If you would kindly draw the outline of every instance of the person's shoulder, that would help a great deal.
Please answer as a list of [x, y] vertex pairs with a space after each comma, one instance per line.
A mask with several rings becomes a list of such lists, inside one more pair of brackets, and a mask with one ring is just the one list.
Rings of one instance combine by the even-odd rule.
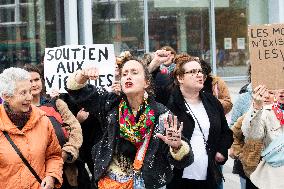
[[165, 113], [170, 110], [166, 107], [166, 106], [161, 103], [157, 102], [154, 98], [150, 98], [150, 105], [151, 107], [154, 111], [156, 115], [160, 115]]

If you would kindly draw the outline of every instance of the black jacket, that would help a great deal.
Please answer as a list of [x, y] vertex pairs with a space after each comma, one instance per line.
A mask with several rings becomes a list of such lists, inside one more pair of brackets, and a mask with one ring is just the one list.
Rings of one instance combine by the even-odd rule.
[[[215, 158], [215, 153], [219, 152], [227, 159], [223, 162], [219, 164], [225, 164], [228, 158], [228, 151], [233, 141], [232, 131], [229, 128], [225, 116], [223, 108], [220, 102], [212, 94], [202, 91], [201, 90], [200, 95], [201, 99], [208, 116], [210, 124], [209, 134], [207, 142], [209, 146], [210, 154], [208, 154], [208, 159], [210, 162], [210, 158]], [[172, 91], [170, 95], [168, 100], [167, 105], [171, 112], [177, 116], [179, 121], [183, 122], [184, 125], [183, 130], [183, 136], [190, 141], [195, 127], [195, 123], [193, 118], [190, 114], [186, 113], [187, 109], [186, 110], [185, 102], [180, 89], [176, 86]], [[175, 170], [175, 173], [179, 174], [179, 178], [182, 174], [182, 170]], [[211, 176], [208, 171], [207, 178], [209, 180], [211, 180]], [[175, 182], [175, 180], [172, 181]]]
[[[122, 97], [118, 96], [113, 93], [109, 93], [87, 84], [87, 86], [77, 91], [69, 91], [77, 103], [84, 107], [87, 111], [92, 112], [92, 115], [96, 115], [100, 121], [104, 129], [104, 133], [102, 139], [94, 146], [92, 151], [94, 163], [94, 179], [98, 180], [102, 178], [106, 172], [113, 158], [117, 143], [117, 139], [119, 135], [118, 108], [119, 103]], [[192, 151], [180, 161], [174, 160], [170, 154], [168, 145], [166, 145], [163, 141], [156, 137], [156, 133], [161, 132], [159, 126], [159, 116], [167, 112], [169, 110], [164, 106], [154, 101], [155, 100], [150, 100], [150, 105], [153, 109], [155, 113], [155, 118], [154, 129], [143, 164], [142, 170], [142, 174], [146, 188], [159, 188], [170, 182], [173, 176], [172, 165], [181, 169], [190, 165], [193, 161], [193, 156]]]

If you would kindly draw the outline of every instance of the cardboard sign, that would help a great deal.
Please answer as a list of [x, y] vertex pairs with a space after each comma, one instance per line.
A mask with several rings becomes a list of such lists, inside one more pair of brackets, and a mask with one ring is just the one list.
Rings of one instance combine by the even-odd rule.
[[284, 24], [271, 24], [267, 25], [263, 25], [249, 26], [248, 29], [249, 46], [251, 67], [251, 75], [253, 87], [255, 87], [261, 84], [264, 85], [270, 89], [284, 89]]
[[96, 44], [92, 45], [69, 45], [58, 47], [45, 49], [44, 66], [44, 74], [46, 90], [47, 94], [49, 94], [54, 90], [55, 90], [61, 93], [66, 93], [65, 89], [68, 76], [72, 73], [78, 70], [82, 70], [83, 68], [92, 67], [92, 66], [98, 68], [100, 76], [97, 80], [91, 82], [91, 84], [109, 89], [112, 84], [114, 80], [115, 66], [115, 58], [114, 49], [113, 45], [109, 44]]

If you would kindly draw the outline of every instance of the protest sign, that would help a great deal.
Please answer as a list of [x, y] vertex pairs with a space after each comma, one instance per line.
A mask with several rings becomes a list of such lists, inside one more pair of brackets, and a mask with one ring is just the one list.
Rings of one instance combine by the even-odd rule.
[[267, 25], [261, 25], [249, 26], [248, 29], [249, 45], [251, 68], [251, 75], [253, 87], [255, 87], [260, 84], [266, 85], [269, 89], [277, 89], [284, 88], [284, 24], [269, 24]]
[[97, 80], [91, 82], [91, 84], [109, 89], [112, 84], [114, 80], [115, 66], [115, 60], [114, 49], [113, 45], [109, 44], [95, 44], [91, 45], [69, 45], [58, 47], [45, 49], [44, 66], [44, 73], [45, 83], [47, 94], [50, 94], [53, 89], [61, 93], [65, 93], [66, 83], [68, 76], [72, 73], [78, 70], [89, 67], [94, 67], [98, 68], [100, 76]]

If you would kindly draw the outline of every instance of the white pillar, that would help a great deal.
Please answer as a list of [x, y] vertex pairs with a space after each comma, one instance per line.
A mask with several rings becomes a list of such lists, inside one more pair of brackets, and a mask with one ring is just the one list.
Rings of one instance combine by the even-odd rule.
[[45, 0], [39, 0], [38, 3], [38, 13], [37, 17], [40, 17], [40, 29], [39, 27], [40, 34], [39, 39], [40, 37], [40, 50], [41, 54], [43, 54], [45, 50], [46, 46], [46, 26], [45, 9]]
[[65, 27], [65, 44], [68, 45], [74, 44], [77, 45], [78, 43], [78, 29], [77, 10], [77, 0], [64, 0], [64, 9]]
[[143, 11], [144, 15], [144, 48], [146, 53], [149, 53], [149, 38], [148, 23], [148, 0], [144, 0], [144, 7]]
[[284, 21], [284, 1], [282, 0], [269, 0], [269, 6], [268, 4], [269, 10], [269, 23], [283, 23]]
[[180, 43], [180, 47], [179, 51], [183, 52], [187, 52], [187, 36], [186, 19], [186, 15], [184, 11], [182, 10], [181, 10], [178, 18], [179, 20], [179, 34], [180, 38], [179, 43]]
[[80, 0], [78, 1], [79, 13], [79, 30], [80, 40], [80, 44], [93, 44], [93, 40], [92, 25], [92, 0]]
[[283, 0], [279, 0], [279, 23], [284, 23], [284, 1]]
[[210, 26], [211, 33], [210, 31], [211, 37], [210, 49], [211, 55], [210, 57], [212, 65], [212, 71], [213, 75], [217, 75], [216, 57], [216, 42], [215, 25], [215, 0], [210, 0], [210, 5], [209, 9], [210, 17], [210, 22], [211, 28]]

